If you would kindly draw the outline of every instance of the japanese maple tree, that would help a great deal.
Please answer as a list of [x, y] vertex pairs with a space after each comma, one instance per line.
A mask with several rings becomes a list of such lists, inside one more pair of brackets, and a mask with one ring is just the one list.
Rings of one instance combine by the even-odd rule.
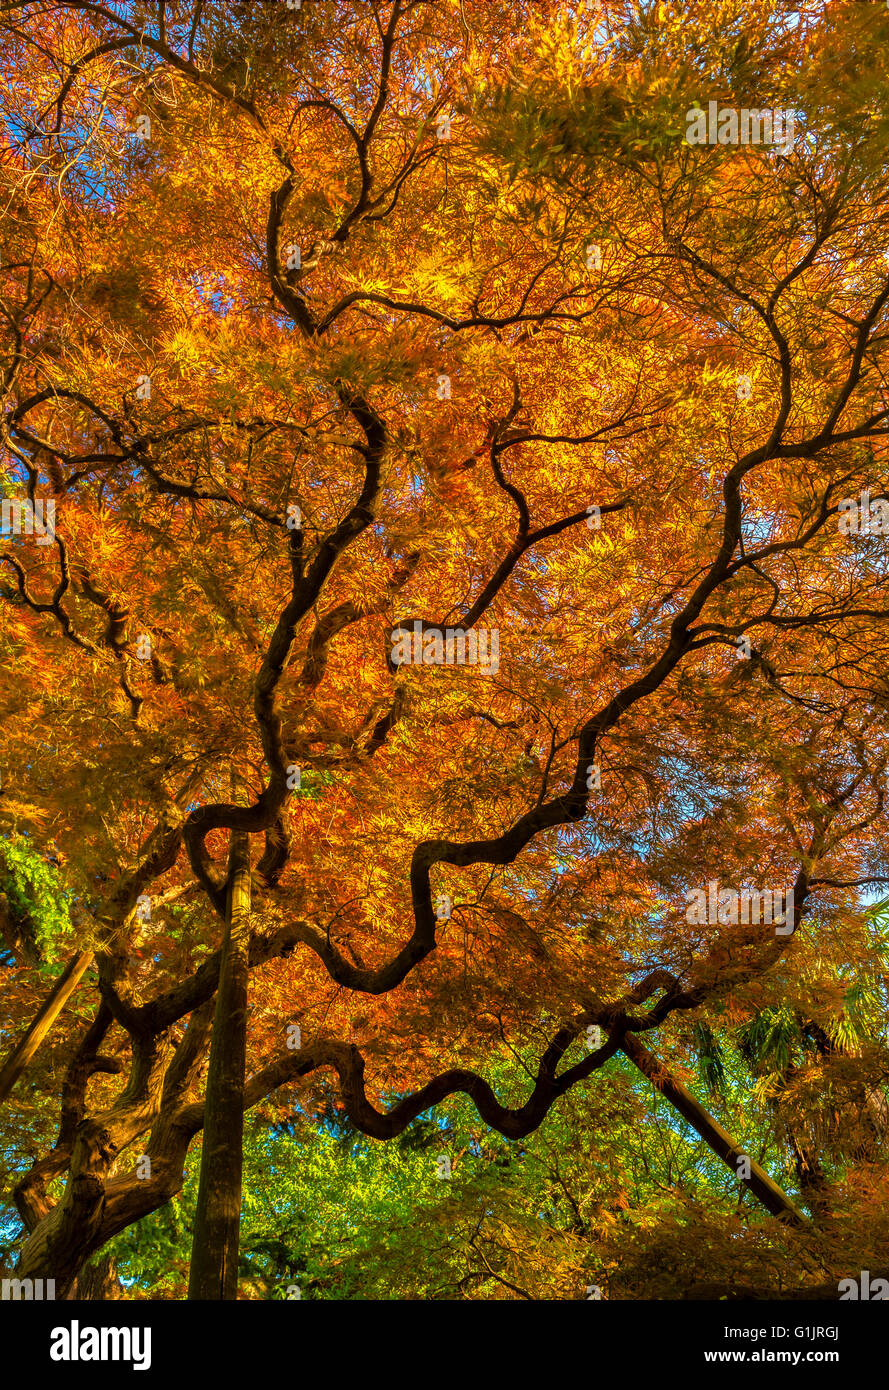
[[[329, 1083], [353, 1126], [385, 1141], [458, 1092], [489, 1130], [520, 1140], [619, 1053], [643, 1073], [771, 1214], [815, 1242], [827, 1208], [870, 1214], [885, 1189], [885, 942], [866, 910], [889, 881], [884, 809], [887, 745], [886, 389], [889, 220], [885, 109], [889, 15], [845, 0], [788, 7], [769, 1], [572, 7], [540, 0], [306, 0], [302, 3], [2, 3], [2, 464], [7, 503], [0, 553], [2, 844], [58, 865], [71, 915], [39, 938], [7, 891], [8, 1030], [20, 1037], [44, 1003], [10, 1080], [6, 1111], [24, 1106], [24, 1066], [50, 1088], [59, 1130], [15, 1186], [26, 1234], [16, 1272], [71, 1290], [87, 1258], [180, 1192], [188, 1147], [205, 1131], [196, 1296], [235, 1297], [241, 1147], [231, 1118], [248, 1107], [326, 1104]], [[693, 1094], [694, 1067], [728, 1029], [770, 1089], [750, 1101], [779, 1114], [796, 1197]], [[687, 113], [708, 105], [794, 112], [792, 146], [686, 142]], [[770, 893], [786, 915], [732, 913], [730, 890]], [[766, 1024], [781, 1017], [790, 1042], [778, 1066]], [[836, 1239], [819, 1262], [832, 1278], [843, 1251]], [[48, 1004], [52, 960], [71, 971]], [[48, 1035], [65, 1067], [39, 1069]]]

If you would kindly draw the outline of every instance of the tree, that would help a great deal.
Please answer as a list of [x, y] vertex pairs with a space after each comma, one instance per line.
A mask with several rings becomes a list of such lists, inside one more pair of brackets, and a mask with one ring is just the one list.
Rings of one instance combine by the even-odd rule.
[[[884, 983], [884, 955], [867, 919], [868, 894], [889, 883], [883, 810], [886, 766], [885, 349], [889, 230], [883, 91], [889, 17], [854, 4], [611, 5], [607, 14], [524, 0], [351, 0], [285, 5], [37, 3], [4, 4], [3, 465], [9, 490], [3, 550], [2, 827], [57, 857], [79, 911], [75, 948], [96, 953], [92, 1021], [60, 1015], [66, 1064], [56, 1143], [19, 1178], [15, 1201], [28, 1231], [16, 1269], [70, 1290], [85, 1260], [180, 1192], [190, 1144], [223, 1121], [213, 1059], [203, 1099], [200, 1080], [224, 1005], [229, 847], [250, 879], [246, 1109], [298, 1084], [311, 1103], [333, 1073], [348, 1120], [365, 1135], [388, 1141], [453, 1095], [467, 1096], [484, 1126], [517, 1141], [618, 1056], [647, 1076], [767, 1209], [803, 1231], [824, 1218], [817, 1201], [791, 1195], [688, 1089], [689, 1028], [734, 1029], [786, 1010], [809, 1047], [781, 1083], [803, 1099], [787, 1152], [817, 1108], [816, 1080], [844, 1086], [846, 1111], [871, 1097], [872, 1147], [846, 1158], [885, 1191], [885, 1033], [839, 1041], [856, 975]], [[713, 100], [734, 112], [792, 111], [792, 142], [687, 144], [688, 116]], [[501, 1100], [487, 1077], [518, 1053], [526, 1084]], [[233, 1225], [199, 1276], [222, 1297]], [[238, 1147], [221, 1155], [230, 1224], [239, 1188]], [[863, 1225], [867, 1203], [851, 1182], [843, 1210]], [[231, 1102], [242, 1064], [228, 1059]]]
[[231, 836], [225, 930], [221, 952], [217, 995], [206, 1087], [206, 1114], [202, 1152], [201, 1183], [194, 1226], [189, 1291], [190, 1298], [237, 1299], [241, 1191], [249, 953], [250, 901], [250, 858], [248, 834], [239, 831]]

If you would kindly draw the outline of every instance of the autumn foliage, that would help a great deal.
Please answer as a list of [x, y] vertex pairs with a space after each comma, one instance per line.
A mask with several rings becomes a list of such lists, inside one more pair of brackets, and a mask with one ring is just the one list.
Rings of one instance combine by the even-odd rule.
[[[886, 163], [889, 14], [857, 2], [563, 5], [546, 0], [304, 0], [303, 5], [35, 3], [0, 5], [2, 468], [9, 508], [0, 549], [0, 908], [6, 941], [1, 1028], [8, 1053], [73, 955], [92, 951], [93, 963], [6, 1104], [7, 1181], [23, 1226], [10, 1245], [19, 1272], [72, 1290], [88, 1258], [177, 1197], [200, 1137], [233, 833], [248, 832], [252, 860], [245, 1104], [263, 1124], [335, 1113], [371, 1139], [391, 1142], [461, 1098], [477, 1143], [559, 1134], [570, 1169], [573, 1117], [605, 1158], [612, 1125], [629, 1171], [653, 1140], [614, 1077], [630, 1076], [738, 1179], [733, 1189], [629, 1197], [627, 1173], [560, 1241], [599, 1230], [602, 1268], [567, 1253], [537, 1283], [534, 1220], [507, 1214], [458, 1297], [586, 1296], [580, 1270], [611, 1297], [680, 1295], [703, 1260], [718, 1281], [817, 1287], [878, 1261], [886, 1223], [886, 935], [878, 904], [889, 882], [886, 823], [889, 551], [879, 526], [843, 527], [843, 501], [886, 497], [889, 187]], [[686, 111], [707, 102], [796, 112], [794, 148], [685, 144]], [[688, 895], [709, 885], [794, 893], [788, 924], [687, 920]], [[392, 662], [394, 640], [413, 628], [496, 635], [498, 661]], [[779, 1281], [762, 1252], [781, 1248], [789, 1261]], [[27, 535], [28, 506], [53, 527]]]

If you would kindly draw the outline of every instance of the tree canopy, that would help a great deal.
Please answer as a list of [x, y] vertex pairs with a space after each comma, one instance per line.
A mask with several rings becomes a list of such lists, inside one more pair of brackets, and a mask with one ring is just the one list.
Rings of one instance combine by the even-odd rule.
[[[880, 1266], [887, 1233], [887, 884], [889, 417], [889, 13], [853, 0], [568, 4], [558, 0], [336, 0], [257, 4], [6, 0], [1, 4], [0, 423], [0, 902], [3, 1052], [4, 1259], [17, 1275], [84, 1292], [102, 1260], [126, 1297], [468, 1298], [677, 1297], [745, 1284], [786, 1297]], [[205, 1267], [196, 1272], [189, 1235], [195, 1210]]]

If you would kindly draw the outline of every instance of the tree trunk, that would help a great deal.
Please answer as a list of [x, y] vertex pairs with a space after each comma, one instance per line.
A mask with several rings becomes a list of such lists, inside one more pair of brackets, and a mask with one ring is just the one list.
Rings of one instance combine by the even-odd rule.
[[249, 835], [243, 831], [232, 831], [228, 870], [228, 898], [219, 981], [207, 1077], [205, 1122], [188, 1291], [190, 1300], [235, 1300], [237, 1296], [237, 1275], [241, 1196], [249, 930], [251, 900]]
[[28, 1066], [93, 959], [93, 951], [86, 951], [73, 958], [40, 1008], [20, 1041], [13, 1047], [0, 1073], [0, 1105], [6, 1099], [16, 1082]]
[[124, 1292], [117, 1275], [117, 1264], [115, 1256], [98, 1254], [87, 1262], [78, 1275], [68, 1298], [81, 1301], [110, 1301], [123, 1299]]

